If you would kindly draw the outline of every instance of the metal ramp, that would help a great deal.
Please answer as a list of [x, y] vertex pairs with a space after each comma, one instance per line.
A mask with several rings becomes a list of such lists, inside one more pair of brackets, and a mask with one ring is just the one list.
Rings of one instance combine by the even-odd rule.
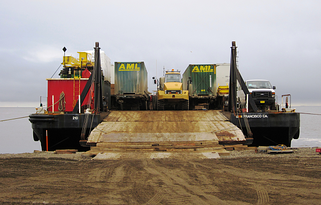
[[194, 155], [200, 158], [217, 158], [218, 153], [226, 152], [220, 142], [227, 142], [237, 144], [245, 142], [246, 140], [241, 130], [228, 121], [226, 117], [217, 110], [203, 110], [201, 111], [113, 111], [93, 130], [88, 138], [87, 144], [95, 144], [89, 152], [97, 154], [103, 154], [108, 158], [124, 158], [136, 156], [151, 158], [156, 158], [179, 157], [183, 152], [186, 157], [186, 155]]

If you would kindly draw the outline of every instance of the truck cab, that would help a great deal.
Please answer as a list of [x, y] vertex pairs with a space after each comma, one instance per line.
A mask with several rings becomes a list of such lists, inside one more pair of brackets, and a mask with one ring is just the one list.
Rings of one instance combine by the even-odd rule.
[[[276, 109], [275, 92], [276, 87], [271, 85], [271, 84], [268, 80], [260, 79], [252, 79], [254, 80], [249, 80], [245, 81], [245, 83], [247, 87], [252, 98], [259, 109], [264, 110], [274, 110]], [[246, 97], [242, 91], [243, 90], [238, 89], [237, 96], [238, 94], [238, 101], [241, 106], [245, 108], [246, 106]]]
[[165, 76], [160, 78], [159, 83], [159, 88], [157, 94], [157, 109], [160, 110], [164, 110], [164, 108], [177, 109], [183, 109], [187, 110], [189, 106], [189, 99], [188, 92], [187, 90], [183, 90], [183, 85], [181, 81], [181, 76], [180, 71], [174, 71], [174, 69], [170, 70], [172, 71], [166, 71]]

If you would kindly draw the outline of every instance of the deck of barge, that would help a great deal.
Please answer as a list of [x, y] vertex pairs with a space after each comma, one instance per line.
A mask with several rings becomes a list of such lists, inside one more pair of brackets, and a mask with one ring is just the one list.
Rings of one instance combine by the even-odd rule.
[[[155, 156], [155, 151], [161, 153], [156, 156], [172, 157], [183, 151], [196, 155], [201, 158], [213, 158], [216, 152], [222, 148], [221, 142], [225, 142], [237, 144], [244, 143], [246, 140], [241, 130], [233, 124], [218, 110], [200, 111], [112, 111], [91, 133], [86, 144], [97, 145], [91, 148], [91, 152], [104, 153], [112, 153], [119, 152], [123, 155], [129, 152], [136, 152], [143, 151], [145, 155], [151, 156]], [[115, 156], [113, 153], [109, 156]]]

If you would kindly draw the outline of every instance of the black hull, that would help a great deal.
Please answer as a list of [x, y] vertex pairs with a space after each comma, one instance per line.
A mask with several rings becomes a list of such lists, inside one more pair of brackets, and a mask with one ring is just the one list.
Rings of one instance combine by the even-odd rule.
[[[274, 145], [283, 144], [290, 147], [292, 139], [298, 139], [300, 131], [300, 113], [244, 113], [236, 115], [232, 114], [230, 119], [232, 123], [239, 127], [247, 138], [253, 138], [252, 146], [269, 146]], [[248, 133], [246, 125], [247, 124], [246, 119], [248, 122], [248, 124], [253, 135], [252, 136]]]
[[55, 115], [41, 114], [32, 114], [29, 116], [29, 120], [32, 124], [33, 133], [33, 137], [36, 142], [40, 140], [42, 149], [43, 151], [47, 150], [46, 135], [46, 129], [48, 134], [48, 151], [53, 151], [59, 149], [76, 149], [80, 151], [85, 151], [89, 150], [89, 147], [84, 147], [80, 144], [82, 129], [87, 115], [87, 125], [86, 125], [84, 138], [87, 139], [90, 132], [93, 129], [107, 116], [107, 113], [97, 114], [85, 114], [59, 114]]

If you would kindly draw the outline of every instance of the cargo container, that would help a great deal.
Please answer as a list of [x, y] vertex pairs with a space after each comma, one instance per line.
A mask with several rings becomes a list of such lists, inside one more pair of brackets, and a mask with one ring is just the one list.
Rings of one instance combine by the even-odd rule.
[[221, 86], [227, 86], [228, 88], [229, 84], [230, 68], [230, 64], [228, 63], [219, 63], [221, 64], [216, 64], [216, 84], [218, 89]]
[[115, 62], [114, 69], [115, 67], [115, 77], [114, 96], [117, 107], [122, 110], [126, 109], [127, 110], [138, 110], [142, 109], [144, 110], [148, 109], [149, 105], [149, 94], [147, 84], [147, 79], [148, 77], [146, 68], [144, 62]]
[[[101, 68], [104, 79], [103, 80], [112, 84], [114, 84], [114, 68], [109, 57], [106, 55], [104, 51], [100, 50]], [[85, 65], [86, 65], [86, 59], [90, 60], [94, 61], [95, 54], [94, 50], [89, 50], [91, 51], [79, 52], [77, 53], [81, 54], [79, 53], [83, 53], [87, 54], [87, 58], [83, 58], [80, 56], [79, 55], [79, 59], [85, 59], [85, 60], [82, 60], [83, 67]]]
[[228, 103], [229, 87], [230, 68], [230, 64], [228, 63], [223, 63], [219, 64], [216, 64], [216, 80], [217, 90], [216, 107], [224, 109], [227, 108]]
[[208, 109], [214, 106], [217, 95], [216, 72], [216, 64], [190, 64], [186, 69], [183, 75], [183, 89], [189, 91], [190, 105], [190, 109]]

